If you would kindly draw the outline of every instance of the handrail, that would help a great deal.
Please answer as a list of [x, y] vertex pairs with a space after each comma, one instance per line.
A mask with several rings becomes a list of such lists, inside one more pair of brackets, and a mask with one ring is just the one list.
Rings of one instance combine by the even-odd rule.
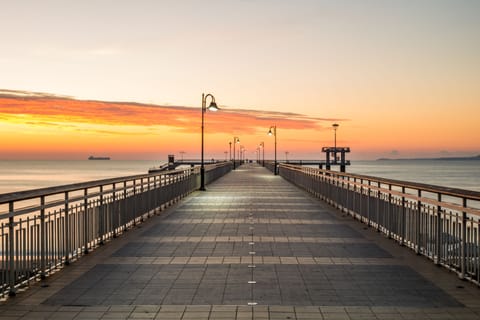
[[334, 175], [338, 177], [346, 177], [379, 182], [383, 184], [389, 184], [393, 186], [403, 187], [411, 189], [421, 189], [427, 192], [436, 193], [442, 193], [442, 194], [454, 197], [465, 197], [471, 200], [480, 201], [480, 192], [458, 188], [454, 188], [421, 183], [384, 178], [365, 175], [345, 173], [327, 170], [306, 167], [302, 167], [297, 165], [285, 164], [278, 164], [283, 167], [288, 167], [294, 170], [296, 169], [301, 171], [308, 170], [317, 171], [325, 174]]
[[[143, 174], [119, 177], [96, 180], [84, 182], [63, 185], [22, 191], [0, 194], [0, 204], [4, 204], [13, 201], [26, 200], [39, 197], [43, 195], [44, 196], [65, 192], [69, 192], [81, 189], [98, 187], [100, 185], [107, 185], [124, 182], [126, 180], [136, 180], [144, 178], [152, 177], [167, 176], [180, 173], [191, 170], [192, 169], [180, 169], [176, 170], [172, 170], [159, 173]], [[200, 169], [194, 168], [194, 173], [198, 173]]]

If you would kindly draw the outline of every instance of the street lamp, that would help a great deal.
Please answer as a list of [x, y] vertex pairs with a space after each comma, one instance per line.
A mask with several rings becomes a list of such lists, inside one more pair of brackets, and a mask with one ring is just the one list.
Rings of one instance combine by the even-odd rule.
[[265, 148], [263, 140], [260, 144], [260, 146], [262, 149], [263, 154], [262, 157], [262, 166], [265, 166], [264, 157], [265, 159], [264, 155], [265, 157]]
[[[276, 125], [274, 125], [269, 128], [268, 136], [269, 134], [270, 136], [273, 134], [275, 140], [274, 141], [275, 147], [275, 151], [274, 171], [274, 175], [277, 175], [277, 138]], [[273, 132], [272, 130], [273, 128]]]
[[204, 115], [206, 111], [207, 107], [206, 106], [206, 100], [209, 96], [211, 99], [210, 106], [209, 104], [208, 109], [211, 111], [215, 111], [220, 110], [215, 102], [215, 99], [213, 95], [209, 94], [205, 95], [206, 94], [202, 93], [202, 114], [201, 135], [201, 167], [200, 171], [201, 175], [201, 184], [200, 189], [201, 191], [205, 191], [205, 177], [204, 156]]
[[231, 162], [232, 156], [232, 143], [230, 140], [229, 145], [229, 158]]
[[335, 122], [332, 126], [334, 130], [334, 152], [333, 157], [334, 155], [334, 163], [338, 162], [337, 161], [337, 157], [336, 142], [336, 132], [339, 126], [340, 125], [336, 123]]
[[337, 129], [339, 126], [339, 124], [335, 123], [331, 126], [334, 128], [334, 146], [336, 152], [336, 133]]
[[234, 137], [233, 146], [233, 170], [237, 169], [236, 168], [235, 159], [235, 144], [240, 143], [240, 141], [238, 137]]
[[239, 159], [241, 163], [243, 163], [244, 157], [244, 151], [245, 149], [243, 145], [241, 145], [239, 149]]
[[285, 151], [285, 156], [287, 164], [288, 162], [288, 157], [289, 151]]

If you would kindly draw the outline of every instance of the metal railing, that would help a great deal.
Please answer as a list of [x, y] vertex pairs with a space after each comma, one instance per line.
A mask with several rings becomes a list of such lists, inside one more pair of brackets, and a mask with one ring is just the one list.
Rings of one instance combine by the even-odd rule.
[[[28, 286], [30, 281], [43, 278], [122, 233], [200, 187], [200, 174], [199, 167], [186, 170], [176, 170], [153, 174], [138, 175], [46, 188], [0, 195], [0, 297], [14, 295], [19, 288]], [[207, 184], [229, 172], [232, 168], [232, 163], [226, 162], [206, 166], [205, 180]]]
[[279, 170], [281, 176], [362, 222], [420, 254], [430, 258], [436, 264], [442, 265], [458, 273], [458, 277], [471, 281], [480, 287], [480, 192], [429, 185], [360, 175], [350, 174], [291, 165], [281, 164]]
[[[266, 168], [273, 173], [274, 173], [275, 167], [275, 162], [270, 160], [265, 160], [265, 166], [264, 164], [265, 168]], [[277, 161], [277, 169], [278, 171], [278, 166], [279, 164]]]

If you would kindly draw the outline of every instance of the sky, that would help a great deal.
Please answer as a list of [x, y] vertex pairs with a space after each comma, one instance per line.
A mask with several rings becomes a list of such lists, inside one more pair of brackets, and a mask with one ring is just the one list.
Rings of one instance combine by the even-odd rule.
[[337, 146], [350, 146], [350, 159], [361, 159], [446, 156], [471, 156], [480, 154], [480, 1], [472, 0], [376, 0], [228, 0], [50, 1], [0, 1], [0, 159], [84, 159], [91, 154], [109, 156], [115, 159], [166, 159], [168, 153], [195, 159], [200, 157], [202, 93], [213, 95], [221, 111], [205, 113], [205, 157], [223, 159], [234, 137], [239, 137], [248, 158], [255, 158], [258, 145], [264, 141], [266, 158], [273, 158], [274, 138], [266, 135], [271, 125], [277, 125], [278, 157], [294, 159], [324, 159], [321, 148], [335, 144], [332, 124], [338, 123]]

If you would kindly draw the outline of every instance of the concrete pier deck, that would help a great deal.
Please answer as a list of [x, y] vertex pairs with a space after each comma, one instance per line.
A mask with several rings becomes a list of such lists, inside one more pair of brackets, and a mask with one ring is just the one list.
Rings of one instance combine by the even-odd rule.
[[0, 305], [0, 319], [417, 319], [480, 319], [480, 289], [420, 256], [327, 205], [261, 167], [253, 164], [242, 166], [207, 187], [207, 192], [196, 192], [165, 211], [94, 251], [44, 281], [39, 282]]

